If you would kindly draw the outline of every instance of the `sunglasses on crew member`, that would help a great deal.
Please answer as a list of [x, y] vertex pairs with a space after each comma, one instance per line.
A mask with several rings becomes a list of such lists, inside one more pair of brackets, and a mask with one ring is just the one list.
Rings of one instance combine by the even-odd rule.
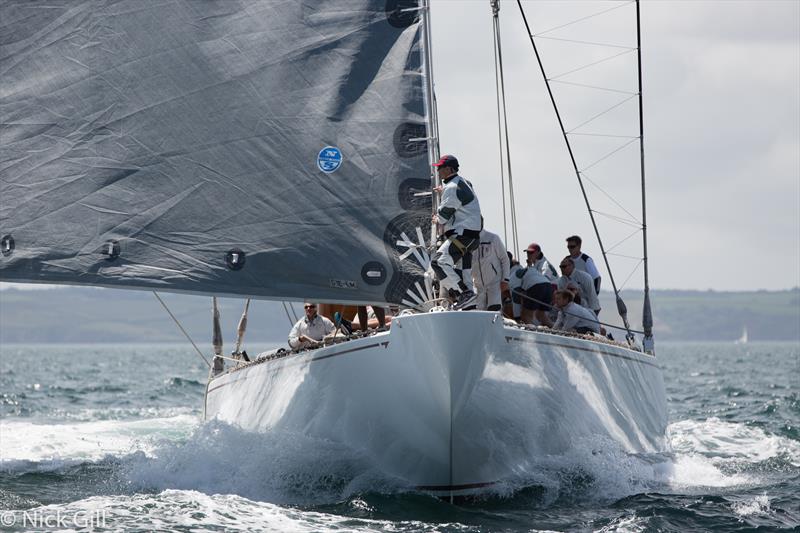
[[579, 245], [575, 244], [568, 244], [567, 247], [568, 249], [572, 249], [577, 247]]
[[315, 309], [316, 307], [316, 305], [304, 305], [304, 309]]

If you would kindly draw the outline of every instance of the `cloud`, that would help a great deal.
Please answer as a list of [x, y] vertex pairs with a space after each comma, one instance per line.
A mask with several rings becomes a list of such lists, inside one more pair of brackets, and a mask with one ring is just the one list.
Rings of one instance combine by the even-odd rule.
[[[643, 52], [645, 140], [648, 192], [652, 285], [659, 288], [778, 289], [800, 285], [800, 2], [645, 2], [641, 3]], [[600, 253], [557, 122], [515, 2], [501, 2], [501, 28], [509, 110], [509, 128], [521, 243], [538, 240], [552, 259], [566, 252], [563, 238], [576, 232], [586, 239], [585, 249], [599, 261]], [[489, 228], [503, 235], [491, 17], [488, 3], [447, 1], [433, 3], [434, 60], [442, 149], [460, 156], [463, 174], [475, 182]], [[618, 8], [546, 35], [623, 45], [636, 44], [632, 27], [635, 4], [610, 2], [524, 2], [526, 13], [536, 33], [621, 4]], [[586, 172], [606, 191], [640, 219], [638, 147], [638, 142]], [[553, 84], [566, 126], [573, 127], [624, 98], [624, 94]], [[569, 75], [566, 80], [636, 92], [634, 55], [627, 54]], [[614, 49], [539, 39], [548, 76], [609, 56]], [[587, 132], [638, 133], [636, 99], [580, 129]], [[579, 168], [584, 167], [625, 139], [573, 138]], [[630, 234], [630, 227], [598, 214], [604, 244], [614, 243]], [[599, 191], [587, 185], [595, 210], [628, 217]], [[641, 256], [641, 239], [637, 236], [623, 243], [624, 253]], [[615, 260], [621, 271], [615, 277], [625, 279], [630, 262]], [[766, 266], [780, 260], [784, 268], [767, 272]], [[629, 287], [642, 286], [640, 281], [630, 280]]]

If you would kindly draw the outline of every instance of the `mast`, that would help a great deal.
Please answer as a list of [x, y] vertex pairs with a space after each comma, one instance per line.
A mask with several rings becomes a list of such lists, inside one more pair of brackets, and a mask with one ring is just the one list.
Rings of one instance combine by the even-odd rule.
[[642, 318], [644, 334], [643, 347], [646, 352], [654, 353], [654, 342], [652, 329], [653, 323], [649, 292], [649, 276], [647, 242], [646, 199], [645, 165], [644, 144], [642, 79], [641, 37], [640, 26], [640, 7], [639, 0], [636, 0], [637, 46], [638, 76], [639, 135], [640, 153], [640, 165], [642, 208], [643, 267], [644, 285], [643, 314]]
[[[422, 19], [423, 75], [425, 86], [425, 115], [427, 135], [424, 139], [412, 139], [420, 141], [427, 141], [429, 167], [432, 188], [439, 185], [438, 175], [432, 165], [439, 160], [439, 146], [438, 117], [434, 89], [431, 36], [430, 0], [423, 0], [420, 8]], [[432, 201], [433, 215], [438, 211], [439, 195], [432, 194]], [[436, 228], [434, 223], [432, 226], [431, 239], [436, 235]]]

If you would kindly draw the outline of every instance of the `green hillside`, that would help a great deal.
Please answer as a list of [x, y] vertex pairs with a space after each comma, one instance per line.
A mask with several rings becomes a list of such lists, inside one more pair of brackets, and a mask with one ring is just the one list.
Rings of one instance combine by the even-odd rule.
[[[48, 342], [184, 342], [184, 337], [150, 292], [71, 287], [35, 291], [11, 289], [0, 291], [0, 343]], [[764, 340], [800, 341], [800, 288], [784, 291], [730, 292], [700, 291], [653, 291], [652, 298], [657, 340], [690, 340], [731, 341], [737, 339], [746, 326], [751, 341]], [[208, 344], [211, 334], [211, 301], [210, 297], [163, 294], [164, 299], [196, 342]], [[251, 308], [247, 340], [257, 342], [283, 342], [291, 325], [280, 302], [254, 301]], [[220, 299], [223, 330], [226, 343], [232, 342], [244, 300]], [[631, 325], [635, 330], [641, 327], [641, 292], [625, 291], [623, 297], [628, 307]], [[609, 293], [602, 293], [602, 321], [620, 324], [613, 300]], [[301, 314], [301, 306], [295, 304], [296, 313]]]

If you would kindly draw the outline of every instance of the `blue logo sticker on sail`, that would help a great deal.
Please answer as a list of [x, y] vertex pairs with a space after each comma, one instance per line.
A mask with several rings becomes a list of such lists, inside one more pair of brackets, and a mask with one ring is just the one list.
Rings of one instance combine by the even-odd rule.
[[322, 172], [331, 173], [337, 170], [340, 166], [342, 162], [342, 154], [338, 147], [327, 146], [321, 150], [318, 155], [317, 162], [318, 167]]

